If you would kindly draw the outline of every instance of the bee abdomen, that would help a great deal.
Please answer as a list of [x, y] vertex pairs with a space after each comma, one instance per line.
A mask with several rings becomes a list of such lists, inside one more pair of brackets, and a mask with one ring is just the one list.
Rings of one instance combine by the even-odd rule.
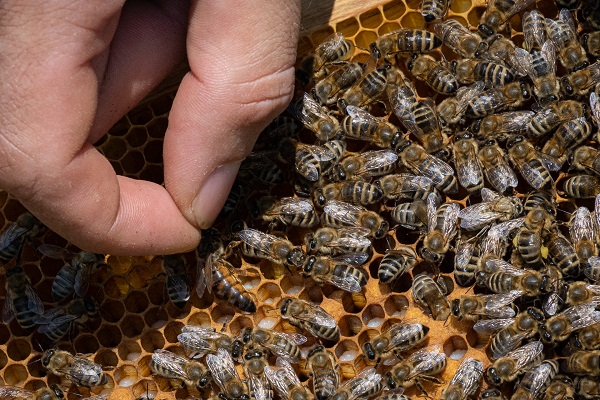
[[73, 291], [75, 283], [75, 276], [67, 271], [62, 269], [61, 269], [56, 276], [53, 282], [52, 287], [51, 293], [53, 301], [59, 301], [64, 299], [70, 295]]

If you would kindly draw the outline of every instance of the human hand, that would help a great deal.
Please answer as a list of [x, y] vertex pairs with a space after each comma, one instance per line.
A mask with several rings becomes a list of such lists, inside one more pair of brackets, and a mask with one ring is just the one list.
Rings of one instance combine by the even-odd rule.
[[[196, 246], [200, 237], [198, 229], [210, 226], [226, 199], [240, 163], [250, 151], [258, 134], [287, 104], [292, 97], [295, 59], [300, 17], [300, 1], [238, 0], [224, 2], [207, 0], [188, 1], [39, 1], [5, 0], [0, 3], [0, 188], [7, 190], [51, 229], [82, 248], [90, 251], [115, 254], [142, 255], [165, 254], [189, 250]], [[117, 176], [110, 164], [92, 145], [185, 58], [186, 52], [191, 71], [184, 78], [174, 101], [164, 142], [165, 187], [149, 182]]]

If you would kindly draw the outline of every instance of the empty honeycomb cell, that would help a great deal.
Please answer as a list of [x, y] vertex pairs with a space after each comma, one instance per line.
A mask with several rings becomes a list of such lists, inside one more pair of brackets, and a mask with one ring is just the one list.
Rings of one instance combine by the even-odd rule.
[[28, 390], [35, 391], [42, 388], [47, 387], [46, 383], [42, 380], [34, 379], [27, 381], [24, 386], [24, 388]]
[[122, 336], [121, 332], [117, 326], [110, 324], [105, 324], [97, 331], [97, 336], [102, 346], [107, 347], [116, 347], [122, 341]]
[[318, 304], [323, 301], [323, 292], [321, 288], [317, 286], [309, 286], [305, 287], [298, 297], [299, 298], [306, 301]]
[[144, 157], [142, 152], [136, 151], [129, 151], [120, 161], [120, 162], [124, 170], [127, 174], [136, 174], [141, 171], [144, 166], [145, 162]]
[[267, 305], [272, 305], [274, 306], [278, 304], [282, 296], [281, 291], [277, 285], [273, 283], [268, 283], [263, 285], [258, 289], [257, 294], [257, 300], [261, 303]]
[[322, 42], [330, 37], [334, 32], [333, 28], [330, 26], [327, 26], [320, 28], [311, 33], [310, 38], [312, 42], [315, 47], [319, 45]]
[[110, 161], [110, 163], [114, 170], [117, 175], [123, 175], [124, 173], [124, 171], [122, 167], [118, 161]]
[[370, 328], [377, 328], [383, 324], [385, 317], [385, 313], [383, 307], [378, 304], [371, 304], [365, 308], [362, 314], [362, 320], [365, 325]]
[[178, 321], [172, 321], [167, 324], [164, 330], [164, 335], [166, 340], [171, 343], [176, 343], [178, 342], [177, 337], [182, 331], [184, 324]]
[[8, 357], [6, 353], [2, 350], [0, 348], [0, 370], [1, 370], [7, 365], [8, 361]]
[[119, 137], [110, 137], [100, 148], [100, 150], [104, 155], [107, 158], [114, 161], [119, 160], [126, 154], [127, 150], [127, 145], [126, 141]]
[[360, 28], [358, 20], [353, 17], [351, 17], [341, 21], [336, 24], [336, 32], [340, 32], [346, 37], [352, 37], [357, 33]]
[[167, 313], [164, 308], [160, 307], [153, 307], [144, 313], [144, 318], [146, 325], [153, 329], [159, 329], [166, 325], [169, 317]]
[[379, 9], [375, 8], [364, 13], [360, 15], [359, 20], [362, 27], [366, 29], [376, 29], [382, 24], [383, 20], [383, 15]]
[[146, 145], [143, 150], [146, 161], [150, 163], [162, 163], [162, 158], [163, 142], [160, 140], [150, 140]]
[[161, 184], [164, 182], [163, 169], [160, 165], [146, 165], [143, 169], [138, 175], [139, 179]]
[[26, 364], [28, 372], [30, 376], [40, 378], [44, 377], [48, 374], [47, 373], [46, 369], [42, 366], [41, 359], [41, 355], [35, 355]]
[[466, 353], [468, 349], [467, 342], [460, 336], [455, 335], [450, 337], [444, 342], [443, 347], [444, 352], [448, 358], [454, 360], [458, 360], [462, 358]]
[[[93, 360], [96, 363], [108, 368], [114, 367], [118, 365], [119, 359], [117, 355], [113, 350], [109, 349], [102, 349], [95, 354]], [[122, 358], [123, 360], [127, 360], [126, 358]], [[123, 345], [121, 344], [119, 348]]]
[[289, 296], [296, 296], [303, 290], [305, 285], [304, 278], [301, 276], [296, 274], [292, 275], [286, 274], [281, 280], [279, 284], [283, 293]]
[[340, 331], [340, 335], [347, 337], [352, 337], [358, 334], [362, 329], [362, 325], [361, 320], [357, 316], [351, 315], [345, 315], [339, 319], [338, 324]]
[[249, 327], [253, 327], [255, 326], [252, 319], [248, 316], [242, 315], [238, 315], [227, 325], [229, 330], [232, 334], [237, 335], [242, 332], [244, 328]]
[[149, 304], [148, 296], [143, 292], [139, 291], [130, 291], [127, 295], [124, 301], [125, 306], [127, 310], [132, 313], [138, 314], [142, 314], [147, 308]]
[[128, 144], [132, 147], [139, 147], [143, 145], [147, 141], [148, 137], [148, 133], [145, 127], [141, 126], [137, 126], [130, 131], [126, 138]]
[[167, 300], [167, 294], [165, 288], [165, 284], [164, 280], [157, 280], [149, 286], [147, 292], [149, 300], [152, 304], [161, 306], [165, 304]]
[[378, 28], [378, 34], [381, 36], [386, 34], [400, 29], [400, 25], [398, 23], [392, 22], [386, 22]]
[[470, 10], [472, 6], [472, 4], [471, 0], [456, 0], [451, 2], [450, 6], [450, 10], [455, 13], [460, 14], [464, 13]]
[[468, 12], [467, 17], [470, 26], [478, 27], [481, 17], [485, 11], [485, 7], [474, 7]]
[[396, 295], [394, 294], [387, 297], [384, 302], [384, 309], [388, 317], [403, 318], [409, 306], [409, 301], [405, 296], [401, 295]]
[[357, 46], [365, 49], [369, 48], [369, 45], [377, 39], [377, 35], [375, 32], [366, 30], [358, 33], [355, 39], [356, 45]]
[[109, 136], [125, 136], [129, 131], [131, 127], [131, 125], [129, 121], [125, 116], [124, 118], [122, 118], [110, 128], [108, 132]]
[[17, 200], [9, 196], [7, 199], [3, 209], [4, 214], [12, 221], [16, 220], [19, 215], [23, 214], [26, 210]]
[[73, 342], [74, 350], [75, 348], [76, 353], [87, 354], [91, 354], [96, 352], [100, 347], [99, 343], [97, 339], [94, 335], [88, 334], [79, 334]]
[[27, 380], [28, 376], [27, 370], [24, 365], [18, 364], [11, 364], [6, 367], [3, 371], [3, 377], [6, 384], [14, 386], [18, 386]]
[[133, 385], [137, 382], [138, 378], [138, 374], [137, 370], [134, 366], [130, 365], [122, 365], [114, 371], [113, 375], [116, 385], [123, 387], [129, 387]]
[[2, 345], [4, 344], [10, 339], [11, 335], [7, 325], [5, 324], [0, 324], [0, 345]]
[[392, 291], [396, 293], [403, 293], [407, 292], [411, 290], [413, 280], [411, 276], [407, 272], [398, 278], [393, 280], [389, 286]]
[[102, 311], [102, 315], [103, 319], [109, 322], [117, 323], [123, 316], [125, 312], [125, 308], [124, 304], [120, 301], [114, 300], [107, 300], [103, 302], [101, 307]]
[[23, 339], [15, 339], [10, 341], [7, 345], [6, 351], [9, 358], [14, 361], [21, 361], [27, 358], [31, 353], [31, 346], [27, 340]]
[[137, 365], [138, 374], [143, 377], [150, 377], [152, 374], [152, 372], [149, 365], [150, 365], [152, 355], [148, 354], [149, 355], [142, 356], [139, 360], [136, 365]]
[[141, 337], [140, 343], [142, 347], [146, 352], [151, 353], [158, 349], [163, 348], [165, 344], [165, 340], [163, 335], [161, 332], [154, 330], [149, 330], [144, 333]]
[[145, 326], [143, 318], [139, 315], [135, 314], [133, 315], [126, 315], [123, 319], [122, 323], [120, 325], [122, 332], [125, 336], [130, 338], [139, 336], [142, 332]]
[[160, 117], [150, 122], [146, 125], [147, 131], [150, 137], [155, 138], [163, 138], [168, 124], [168, 120], [167, 117]]
[[406, 6], [404, 1], [399, 0], [395, 0], [383, 5], [382, 10], [384, 16], [388, 21], [392, 21], [399, 20], [402, 15], [406, 12]]
[[420, 29], [425, 29], [425, 22], [423, 17], [420, 12], [409, 12], [402, 17], [400, 23], [403, 28]]
[[140, 358], [142, 351], [141, 347], [137, 340], [126, 340], [118, 346], [117, 352], [118, 354], [118, 358], [122, 360], [132, 362], [136, 362]]
[[191, 308], [191, 305], [188, 301], [185, 305], [183, 309], [180, 308], [174, 305], [172, 302], [168, 301], [164, 306], [165, 309], [170, 317], [174, 319], [180, 319], [184, 318], [188, 315]]
[[126, 279], [121, 276], [113, 276], [107, 280], [103, 288], [105, 295], [109, 297], [114, 299], [118, 299], [124, 296], [129, 290], [129, 285]]
[[27, 263], [22, 265], [22, 267], [26, 272], [29, 279], [32, 285], [34, 286], [41, 282], [43, 277], [42, 274], [41, 270], [37, 265], [29, 263]]
[[188, 325], [201, 326], [210, 327], [211, 323], [210, 315], [205, 312], [200, 311], [193, 314], [189, 317], [188, 321]]
[[466, 334], [466, 339], [468, 344], [470, 348], [481, 349], [485, 347], [489, 341], [489, 336], [486, 335], [482, 335], [476, 332], [473, 329], [469, 329]]
[[141, 380], [132, 386], [132, 393], [136, 399], [153, 399], [157, 396], [158, 392], [158, 388], [155, 382], [151, 380]]
[[144, 125], [151, 121], [154, 117], [153, 113], [151, 109], [146, 107], [141, 108], [137, 108], [129, 112], [127, 116], [129, 120], [131, 125]]

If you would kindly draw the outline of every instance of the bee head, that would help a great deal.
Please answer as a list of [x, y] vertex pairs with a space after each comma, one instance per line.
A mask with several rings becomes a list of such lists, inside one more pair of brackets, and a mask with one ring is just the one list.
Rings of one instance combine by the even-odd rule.
[[395, 389], [397, 385], [392, 376], [391, 372], [388, 371], [386, 374], [387, 381], [388, 383], [388, 387], [391, 389]]
[[483, 35], [485, 37], [489, 37], [495, 34], [494, 30], [487, 24], [480, 24], [478, 27], [478, 29], [479, 33]]
[[288, 310], [289, 305], [292, 301], [292, 299], [288, 298], [289, 299], [284, 299], [280, 308], [280, 311], [282, 315], [286, 315]]
[[369, 45], [370, 50], [371, 54], [377, 59], [381, 58], [381, 54], [378, 48], [377, 43], [378, 42], [374, 42]]
[[251, 327], [248, 327], [244, 329], [242, 333], [242, 340], [244, 343], [248, 343], [251, 340], [252, 332], [253, 331]]
[[41, 360], [43, 366], [46, 367], [48, 366], [52, 357], [55, 353], [55, 349], [48, 349], [44, 354]]
[[459, 321], [463, 318], [461, 317], [460, 316], [460, 312], [459, 301], [458, 299], [454, 299], [452, 302], [452, 314], [456, 317], [457, 317]]
[[480, 56], [487, 51], [487, 50], [489, 46], [487, 42], [483, 41], [481, 41], [478, 46], [474, 54], [475, 57], [479, 57]]
[[413, 69], [415, 59], [416, 59], [418, 55], [416, 53], [407, 59], [406, 66], [409, 71]]
[[324, 195], [322, 190], [320, 189], [316, 189], [314, 195], [314, 202], [317, 206], [322, 207], [324, 207], [327, 200]]
[[375, 360], [375, 352], [370, 342], [366, 342], [363, 346], [363, 352], [365, 356], [366, 356], [368, 360]]
[[54, 384], [50, 386], [50, 388], [54, 393], [54, 395], [58, 398], [64, 398], [64, 394], [62, 390], [55, 384]]
[[498, 375], [498, 373], [496, 367], [491, 366], [488, 370], [486, 374], [486, 376], [488, 383], [494, 386], [499, 386], [502, 382], [501, 378]]
[[566, 94], [570, 96], [574, 94], [574, 89], [570, 82], [567, 75], [566, 77], [561, 78], [560, 83], [560, 85], [562, 89]]
[[520, 85], [522, 97], [525, 99], [529, 99], [531, 96], [531, 89], [528, 83], [524, 82], [521, 82]]
[[507, 148], [509, 148], [509, 149], [513, 147], [517, 144], [524, 141], [524, 137], [522, 136], [517, 136], [512, 140], [507, 142]]
[[374, 234], [375, 238], [380, 239], [384, 237], [388, 231], [389, 229], [389, 223], [386, 221], [382, 221], [378, 229]]
[[303, 267], [303, 270], [304, 274], [310, 274], [316, 261], [316, 257], [312, 256], [306, 260], [306, 261]]
[[392, 149], [396, 149], [400, 140], [402, 137], [401, 133], [400, 132], [396, 132], [398, 133], [395, 133], [391, 141], [390, 146]]

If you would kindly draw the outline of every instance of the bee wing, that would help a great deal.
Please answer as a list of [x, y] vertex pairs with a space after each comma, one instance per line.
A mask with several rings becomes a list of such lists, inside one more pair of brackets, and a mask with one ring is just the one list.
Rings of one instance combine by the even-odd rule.
[[458, 179], [462, 186], [467, 187], [478, 184], [480, 179], [477, 171], [480, 171], [480, 167], [478, 161], [478, 157], [476, 149], [474, 145], [471, 145], [469, 150], [464, 157], [457, 157], [454, 151], [454, 160]]
[[[416, 167], [416, 168], [421, 174], [429, 177], [434, 185], [441, 183], [445, 176], [454, 175], [454, 169], [449, 165], [445, 162], [440, 159], [429, 154], [427, 154], [427, 160]], [[432, 174], [431, 171], [437, 171], [437, 173]], [[429, 167], [425, 168], [425, 165], [429, 165]]]
[[382, 377], [373, 367], [369, 367], [364, 369], [356, 376], [340, 385], [338, 392], [349, 390], [352, 395], [351, 398], [357, 398], [373, 389], [379, 384], [382, 379]]
[[477, 245], [477, 239], [478, 238], [474, 237], [467, 240], [459, 240], [456, 245], [455, 269], [460, 270], [466, 266], [469, 262], [474, 251]]
[[438, 197], [434, 193], [430, 193], [427, 198], [427, 225], [428, 231], [432, 231], [436, 229], [437, 223], [436, 211], [439, 205], [438, 202]]
[[328, 245], [328, 247], [348, 247], [348, 248], [352, 247], [356, 248], [365, 247], [371, 246], [372, 242], [368, 238], [364, 237], [341, 237], [331, 241]]
[[595, 276], [594, 271], [600, 268], [600, 256], [593, 256], [588, 259], [589, 266], [587, 266], [584, 270], [584, 275], [589, 279], [593, 281], [597, 280], [597, 276]]
[[506, 356], [515, 359], [516, 363], [515, 370], [519, 370], [523, 368], [542, 353], [543, 349], [543, 344], [539, 341], [535, 341], [529, 343], [506, 354]]
[[600, 322], [600, 311], [595, 310], [600, 301], [596, 300], [594, 301], [570, 307], [560, 314], [567, 318], [571, 325], [570, 328], [571, 331], [576, 331]]
[[526, 72], [531, 79], [535, 79], [538, 75], [533, 66], [533, 60], [531, 54], [527, 50], [516, 47], [514, 53], [516, 61], [521, 69]]
[[556, 360], [545, 360], [540, 364], [527, 372], [526, 375], [529, 374], [531, 378], [529, 382], [528, 390], [532, 399], [539, 398], [542, 391], [548, 384], [554, 375], [556, 370], [558, 370], [558, 364]]
[[185, 377], [186, 375], [183, 368], [183, 364], [187, 361], [185, 358], [178, 355], [169, 351], [162, 349], [156, 349], [152, 355], [152, 361], [166, 370], [170, 371], [178, 376]]
[[249, 246], [259, 251], [265, 255], [270, 255], [270, 247], [272, 244], [280, 239], [275, 236], [268, 234], [262, 232], [254, 229], [248, 228], [250, 229], [245, 229], [239, 232], [239, 238], [245, 243]]
[[265, 366], [264, 372], [268, 380], [271, 384], [277, 391], [281, 397], [285, 400], [290, 400], [288, 382], [293, 382], [294, 386], [295, 385], [301, 386], [299, 379], [293, 370], [294, 369], [289, 370], [283, 367], [279, 367]]
[[248, 383], [250, 391], [253, 395], [252, 399], [259, 400], [270, 400], [270, 389], [269, 391], [270, 384], [266, 374], [262, 374], [260, 377], [255, 375], [250, 375], [249, 378]]
[[481, 191], [482, 202], [490, 202], [494, 200], [498, 199], [502, 196], [497, 193], [487, 188], [482, 188]]
[[61, 327], [66, 324], [70, 323], [78, 318], [78, 315], [68, 314], [64, 314], [66, 315], [59, 316], [50, 320], [45, 319], [44, 321], [38, 320], [39, 327], [38, 330], [39, 333], [46, 333], [51, 332]]
[[494, 258], [486, 261], [486, 272], [492, 273], [497, 272], [502, 272], [514, 275], [515, 276], [519, 276], [523, 275], [526, 271], [519, 268], [515, 267], [511, 264], [501, 259]]
[[379, 150], [377, 151], [370, 151], [362, 153], [362, 157], [366, 160], [365, 161], [364, 165], [357, 171], [357, 175], [367, 174], [370, 175], [372, 171], [376, 171], [381, 168], [391, 165], [397, 162], [398, 158], [397, 154], [391, 150]]
[[287, 198], [283, 198], [278, 201], [276, 205], [266, 212], [267, 215], [294, 214], [298, 213], [302, 213], [314, 211], [312, 204], [309, 200], [305, 199]]
[[470, 99], [478, 97], [483, 93], [486, 84], [482, 81], [478, 81], [468, 86], [464, 86], [459, 88], [456, 93], [456, 100], [458, 105], [457, 109], [457, 113], [462, 113], [466, 108]]
[[214, 328], [210, 327], [201, 326], [195, 325], [187, 325], [182, 327], [182, 333], [198, 332], [197, 334], [208, 339], [218, 339], [222, 337], [227, 335], [221, 332], [217, 332]]
[[167, 277], [168, 286], [174, 289], [175, 293], [177, 293], [178, 300], [182, 300], [187, 301], [190, 295], [189, 290], [189, 286], [183, 276], [178, 275], [174, 269], [170, 267], [167, 263], [163, 264]]
[[555, 316], [558, 311], [560, 305], [562, 301], [559, 294], [555, 292], [552, 292], [545, 298], [542, 307], [543, 312], [548, 316]]
[[205, 352], [210, 352], [214, 351], [214, 347], [209, 339], [205, 338], [198, 332], [183, 332], [177, 336], [178, 341], [183, 345], [183, 347], [191, 350], [195, 353], [202, 354]]
[[14, 386], [0, 386], [0, 399], [24, 399], [28, 398], [34, 394], [32, 391], [22, 388]]
[[299, 118], [304, 124], [309, 126], [315, 122], [321, 119], [325, 119], [328, 117], [321, 106], [307, 93], [305, 93], [303, 99], [301, 106], [301, 109], [299, 113]]
[[[370, 244], [370, 241], [366, 236], [371, 232], [369, 230], [363, 227], [346, 227], [338, 229], [338, 237], [343, 238], [367, 239]], [[331, 242], [334, 242], [338, 239], [335, 239]]]
[[326, 275], [324, 280], [341, 289], [353, 293], [357, 293], [361, 291], [362, 287], [360, 284], [360, 279], [355, 276], [351, 276], [341, 277], [330, 275]]
[[38, 251], [45, 256], [55, 259], [65, 259], [73, 257], [76, 254], [62, 247], [54, 245], [48, 244], [42, 244], [37, 247]]
[[275, 335], [283, 338], [288, 341], [297, 345], [299, 345], [304, 344], [307, 340], [307, 339], [304, 335], [297, 333], [288, 333], [275, 331], [271, 331], [271, 333]]
[[323, 210], [325, 214], [345, 224], [355, 226], [359, 226], [357, 220], [357, 215], [361, 212], [367, 210], [362, 207], [356, 205], [343, 202], [335, 200], [330, 200], [332, 201], [328, 201]]
[[44, 307], [43, 303], [36, 292], [29, 284], [26, 288], [25, 292], [27, 296], [28, 300], [28, 306], [29, 310], [41, 316], [44, 312]]
[[507, 10], [503, 13], [500, 13], [502, 17], [501, 19], [501, 23], [502, 23], [506, 22], [509, 18], [523, 10], [536, 1], [534, 0], [515, 0], [512, 6]]
[[532, 11], [524, 13], [523, 18], [524, 22], [530, 15], [539, 14], [538, 16], [532, 18], [537, 18], [543, 20], [544, 24], [533, 23], [528, 25], [528, 29], [524, 29], [524, 37], [525, 47], [530, 51], [536, 44], [543, 44], [546, 40], [545, 18], [543, 16], [538, 10], [532, 10]]
[[[540, 152], [536, 150], [536, 153], [538, 157], [545, 167], [550, 171], [555, 172], [561, 169], [562, 167], [562, 162], [552, 157]], [[525, 164], [528, 165], [530, 164]]]
[[483, 376], [483, 363], [480, 361], [470, 357], [467, 357], [462, 361], [448, 386], [455, 384], [460, 384], [463, 388], [464, 392], [469, 395], [472, 388], [477, 387]]
[[226, 391], [226, 382], [232, 377], [239, 377], [239, 376], [235, 368], [234, 362], [230, 354], [225, 349], [219, 348], [216, 354], [208, 354], [206, 357], [206, 364], [215, 380], [218, 384], [222, 391]]
[[474, 324], [473, 329], [478, 333], [486, 335], [491, 335], [496, 333], [505, 327], [513, 323], [515, 318], [506, 318], [504, 319], [496, 319], [482, 320], [478, 321]]
[[494, 294], [482, 296], [485, 302], [484, 311], [484, 315], [488, 316], [491, 318], [498, 318], [500, 319], [511, 318], [515, 316], [515, 310], [508, 306], [511, 304], [522, 295], [522, 291], [515, 290], [504, 294]]
[[468, 230], [481, 227], [495, 220], [501, 216], [501, 214], [494, 211], [491, 202], [483, 202], [472, 205], [460, 210], [458, 217], [461, 218], [460, 226], [463, 228]]
[[425, 353], [420, 357], [419, 362], [415, 366], [409, 375], [409, 379], [421, 375], [421, 374], [430, 370], [437, 365], [445, 360], [445, 354], [438, 351], [431, 351]]
[[369, 113], [363, 109], [349, 104], [346, 108], [346, 112], [354, 121], [358, 122], [379, 123], [380, 120]]
[[403, 191], [416, 191], [424, 188], [433, 186], [432, 180], [428, 177], [416, 175], [408, 174], [398, 174], [398, 177], [404, 181], [403, 186]]
[[497, 164], [488, 168], [487, 175], [490, 182], [494, 187], [497, 190], [501, 193], [503, 193], [510, 187], [516, 187], [518, 184], [518, 179], [515, 173], [512, 169], [506, 162], [503, 157]]
[[[90, 361], [85, 359], [76, 358], [72, 366], [63, 369], [63, 373], [73, 381], [89, 380], [87, 379], [97, 377], [103, 372], [101, 366]], [[96, 382], [96, 379], [92, 380]]]
[[570, 235], [573, 242], [575, 243], [586, 239], [593, 240], [594, 236], [594, 227], [591, 215], [589, 210], [585, 207], [579, 207], [574, 215], [571, 220], [570, 227]]
[[441, 229], [444, 235], [444, 236], [448, 237], [452, 239], [456, 232], [457, 228], [458, 215], [460, 211], [460, 205], [452, 201], [449, 206], [444, 210], [443, 219], [443, 224]]
[[297, 319], [318, 324], [328, 328], [335, 328], [337, 325], [335, 319], [319, 306], [314, 305], [310, 305], [310, 307], [305, 307], [300, 311], [292, 315]]
[[548, 72], [550, 74], [555, 75], [556, 71], [556, 51], [554, 43], [550, 40], [547, 40], [543, 43], [541, 51], [548, 67], [549, 67]]
[[494, 236], [499, 238], [504, 237], [508, 237], [509, 234], [516, 229], [517, 229], [523, 225], [525, 218], [521, 217], [522, 218], [518, 218], [502, 222], [493, 226], [488, 232], [488, 236]]
[[86, 265], [81, 265], [81, 267], [78, 271], [75, 277], [75, 281], [74, 288], [76, 294], [80, 297], [84, 297], [88, 290], [91, 276], [93, 269], [93, 265], [89, 264], [84, 264]]
[[565, 8], [562, 8], [559, 13], [558, 20], [564, 23], [566, 26], [571, 32], [573, 36], [576, 36], [577, 28], [572, 16], [569, 10]]
[[600, 125], [600, 102], [598, 101], [598, 97], [595, 92], [591, 92], [589, 100], [590, 100], [590, 107], [593, 119], [597, 126]]
[[13, 318], [15, 314], [15, 313], [12, 295], [8, 292], [5, 299], [3, 307], [2, 315], [2, 319], [5, 324], [8, 324]]
[[[336, 51], [345, 40], [344, 35], [340, 32], [335, 32], [319, 44], [316, 51], [322, 54], [324, 60], [328, 60], [336, 58]], [[320, 64], [319, 69], [323, 66]]]
[[387, 334], [390, 338], [388, 346], [386, 348], [386, 352], [392, 350], [407, 340], [407, 338], [416, 337], [419, 332], [423, 330], [423, 325], [418, 323], [410, 324], [402, 324], [398, 323], [393, 325], [388, 329]]
[[355, 266], [363, 265], [370, 257], [368, 253], [362, 252], [353, 252], [351, 253], [347, 253], [336, 256], [332, 258], [333, 261], [352, 265]]
[[5, 230], [0, 233], [0, 249], [3, 249], [27, 233], [28, 230], [22, 227], [15, 223], [10, 224]]

